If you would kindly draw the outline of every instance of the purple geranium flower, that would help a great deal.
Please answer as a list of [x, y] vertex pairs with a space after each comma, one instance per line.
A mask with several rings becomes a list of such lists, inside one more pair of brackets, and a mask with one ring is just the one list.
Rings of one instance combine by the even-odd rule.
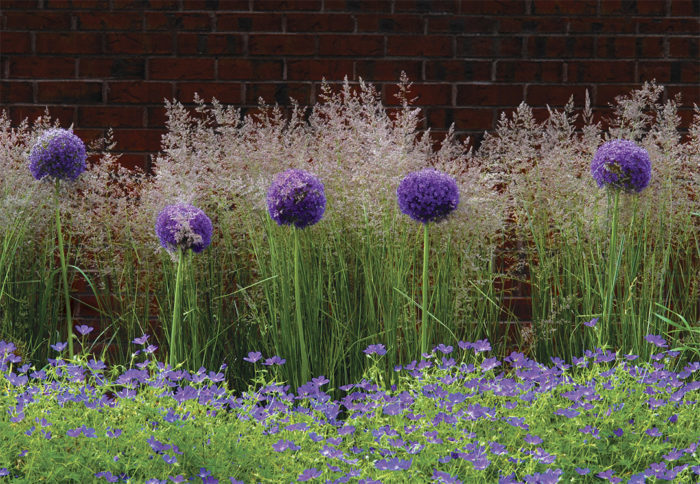
[[155, 226], [155, 230], [162, 246], [170, 252], [175, 252], [180, 249], [184, 250], [191, 249], [196, 253], [202, 252], [211, 242], [213, 228], [211, 220], [203, 211], [189, 204], [183, 203], [178, 203], [173, 205], [168, 205], [158, 214]]
[[320, 221], [325, 211], [326, 201], [323, 183], [314, 175], [306, 171], [297, 169], [292, 169], [279, 173], [275, 178], [267, 191], [267, 205], [270, 216], [278, 225], [293, 225], [298, 228], [304, 228]]
[[262, 354], [259, 352], [252, 351], [248, 353], [247, 357], [244, 357], [243, 360], [248, 362], [251, 363], [255, 363], [262, 358]]
[[654, 344], [656, 346], [661, 348], [665, 348], [668, 347], [666, 340], [662, 338], [662, 337], [658, 335], [649, 334], [645, 336], [645, 340], [650, 343]]
[[75, 330], [83, 336], [87, 335], [88, 334], [93, 331], [94, 328], [86, 325], [77, 325], [79, 326], [75, 326]]
[[375, 354], [381, 356], [386, 354], [386, 349], [384, 345], [382, 344], [372, 344], [367, 347], [363, 352], [368, 355]]
[[596, 317], [587, 322], [584, 322], [583, 324], [588, 327], [595, 327], [599, 320], [600, 319]]
[[280, 358], [280, 357], [276, 355], [274, 356], [266, 359], [263, 365], [268, 366], [279, 365], [283, 365], [286, 361], [286, 359]]
[[308, 468], [303, 471], [299, 476], [297, 480], [298, 481], [306, 481], [317, 478], [318, 477], [322, 475], [322, 471], [319, 470], [315, 468]]
[[412, 459], [407, 460], [403, 460], [395, 457], [387, 459], [383, 459], [375, 462], [375, 468], [379, 470], [399, 471], [403, 470], [407, 470], [411, 467], [412, 463]]
[[142, 345], [146, 344], [147, 340], [149, 337], [149, 335], [145, 334], [140, 337], [133, 340], [132, 343], [140, 345]]
[[44, 132], [33, 146], [29, 156], [29, 168], [34, 178], [38, 180], [48, 176], [57, 180], [66, 180], [75, 181], [86, 168], [86, 153], [85, 146], [81, 139], [68, 130], [57, 128], [53, 128]]
[[420, 171], [409, 173], [401, 182], [397, 190], [398, 202], [401, 212], [409, 216], [416, 221], [426, 224], [430, 222], [438, 222], [446, 218], [459, 205], [459, 190], [455, 181], [451, 176], [433, 169], [429, 168]]
[[617, 189], [622, 189], [629, 192], [641, 192], [649, 183], [651, 176], [651, 162], [648, 152], [632, 141], [618, 139], [609, 141], [599, 147], [591, 163], [591, 172], [599, 187], [607, 186]]
[[63, 352], [67, 346], [67, 342], [59, 342], [53, 345], [50, 345], [51, 348], [60, 353], [61, 352]]

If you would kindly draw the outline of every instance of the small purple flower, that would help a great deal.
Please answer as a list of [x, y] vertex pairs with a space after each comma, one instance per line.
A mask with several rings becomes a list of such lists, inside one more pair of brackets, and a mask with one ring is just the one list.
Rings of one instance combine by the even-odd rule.
[[587, 322], [584, 322], [583, 324], [588, 327], [595, 327], [599, 320], [600, 319], [596, 317]]
[[86, 153], [85, 146], [81, 139], [68, 130], [58, 128], [54, 128], [46, 131], [40, 136], [32, 148], [29, 157], [29, 168], [34, 178], [40, 180], [47, 176], [59, 180], [66, 180], [75, 181], [86, 168]]
[[590, 473], [590, 469], [588, 468], [576, 468], [575, 471], [580, 475], [586, 475]]
[[543, 440], [538, 436], [533, 436], [529, 434], [527, 434], [524, 438], [525, 442], [526, 442], [533, 445], [537, 445], [543, 442]]
[[375, 462], [375, 468], [379, 470], [398, 471], [407, 470], [411, 467], [412, 463], [412, 459], [407, 460], [403, 460], [395, 457], [387, 459], [383, 459]]
[[420, 171], [409, 173], [401, 182], [397, 190], [397, 198], [401, 212], [422, 223], [439, 222], [445, 219], [459, 205], [459, 190], [455, 180], [450, 176], [434, 169], [428, 168]]
[[289, 440], [280, 439], [279, 441], [272, 445], [273, 450], [277, 452], [283, 452], [287, 450], [291, 450], [295, 451], [301, 449], [301, 447], [295, 444], [293, 441]]
[[248, 356], [243, 358], [244, 361], [246, 361], [250, 363], [255, 363], [262, 358], [262, 354], [259, 352], [254, 352], [252, 351], [248, 353]]
[[267, 206], [270, 217], [279, 225], [292, 225], [301, 229], [319, 222], [325, 212], [326, 202], [323, 183], [314, 175], [306, 171], [298, 169], [292, 169], [279, 173], [275, 178], [267, 191]]
[[660, 437], [663, 435], [659, 430], [657, 427], [653, 427], [650, 429], [648, 429], [645, 431], [649, 436], [654, 437]]
[[56, 344], [52, 345], [50, 345], [51, 348], [60, 353], [61, 352], [63, 352], [67, 346], [67, 342], [57, 342]]
[[645, 336], [645, 340], [650, 343], [651, 343], [660, 348], [664, 348], [668, 347], [666, 340], [661, 337], [661, 336], [649, 334]]
[[497, 360], [498, 359], [494, 357], [492, 358], [488, 358], [483, 361], [481, 365], [481, 369], [485, 372], [493, 369], [501, 365], [501, 362]]
[[83, 336], [87, 335], [88, 334], [93, 331], [94, 328], [86, 325], [77, 325], [79, 326], [75, 326], [75, 330]]
[[476, 353], [491, 351], [492, 347], [487, 339], [482, 339], [484, 340], [479, 340], [471, 344], [471, 347], [474, 351]]
[[319, 470], [315, 468], [308, 468], [303, 471], [299, 476], [297, 480], [299, 482], [308, 481], [312, 479], [314, 479], [322, 475], [322, 471]]
[[286, 363], [286, 359], [280, 358], [280, 357], [276, 355], [270, 358], [267, 358], [263, 364], [266, 366], [280, 365], [280, 366]]
[[210, 244], [213, 230], [212, 222], [202, 210], [186, 203], [178, 203], [173, 205], [167, 205], [157, 216], [155, 227], [156, 234], [159, 238], [161, 246], [172, 253], [177, 251], [191, 249], [196, 253], [202, 252]]
[[618, 428], [613, 431], [613, 432], [617, 437], [621, 437], [624, 433], [623, 429], [619, 428]]
[[132, 343], [140, 345], [142, 345], [146, 344], [147, 340], [149, 337], [149, 335], [145, 334], [140, 337], [133, 340]]
[[372, 344], [367, 347], [363, 352], [367, 355], [376, 354], [380, 356], [385, 355], [386, 353], [386, 349], [384, 345], [382, 344]]
[[647, 151], [634, 143], [633, 141], [616, 139], [609, 141], [599, 147], [591, 163], [591, 173], [600, 188], [606, 186], [617, 189], [622, 189], [628, 192], [641, 192], [649, 183], [651, 176], [651, 161]]

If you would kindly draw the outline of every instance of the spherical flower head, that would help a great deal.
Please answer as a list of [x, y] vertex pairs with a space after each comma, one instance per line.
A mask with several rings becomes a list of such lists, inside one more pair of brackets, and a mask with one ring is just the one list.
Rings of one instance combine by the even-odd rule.
[[167, 206], [158, 214], [155, 226], [156, 233], [160, 240], [161, 245], [170, 252], [189, 249], [196, 253], [202, 252], [210, 243], [213, 230], [212, 222], [203, 211], [189, 204], [182, 203]]
[[314, 175], [303, 170], [291, 169], [277, 175], [268, 190], [267, 195], [267, 206], [270, 217], [280, 225], [293, 225], [299, 228], [304, 228], [318, 222], [322, 217], [325, 211], [326, 201], [323, 183]]
[[399, 207], [402, 212], [417, 221], [426, 224], [430, 222], [439, 222], [445, 219], [459, 205], [459, 192], [456, 181], [449, 175], [430, 168], [410, 173], [402, 180], [397, 189], [397, 195]]
[[610, 140], [599, 147], [591, 163], [591, 172], [599, 187], [607, 186], [612, 188], [624, 190], [628, 192], [641, 192], [649, 183], [651, 176], [651, 161], [647, 151], [631, 140]]
[[85, 146], [81, 139], [68, 130], [58, 128], [54, 128], [46, 131], [40, 136], [31, 150], [29, 157], [29, 168], [34, 178], [38, 180], [48, 176], [58, 180], [66, 180], [75, 181], [86, 168], [86, 153]]

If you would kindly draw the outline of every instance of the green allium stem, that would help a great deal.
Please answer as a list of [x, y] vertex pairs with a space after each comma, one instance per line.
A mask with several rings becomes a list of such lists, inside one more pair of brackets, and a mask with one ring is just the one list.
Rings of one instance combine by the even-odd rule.
[[300, 254], [298, 229], [294, 226], [293, 230], [294, 234], [294, 285], [295, 295], [296, 319], [300, 351], [302, 369], [301, 380], [300, 384], [304, 384], [310, 380], [310, 373], [303, 331], [301, 304], [302, 300], [301, 291], [300, 266]]
[[174, 368], [176, 366], [181, 344], [181, 313], [183, 266], [184, 266], [185, 250], [179, 249], [177, 266], [175, 290], [175, 296], [173, 308], [173, 316], [170, 334], [170, 351], [169, 358], [170, 366]]
[[68, 283], [66, 257], [65, 257], [60, 217], [59, 186], [60, 181], [57, 179], [55, 183], [55, 214], [59, 252], [62, 274], [62, 281], [64, 290], [65, 308], [66, 312], [67, 330], [69, 353], [70, 358], [72, 359], [74, 355], [73, 340], [73, 330], [70, 303], [70, 289]]
[[428, 267], [429, 245], [428, 223], [423, 224], [424, 228], [423, 266], [422, 279], [422, 311], [421, 309], [422, 320], [421, 329], [422, 327], [421, 342], [421, 353], [428, 353], [428, 297], [429, 293], [428, 280]]
[[613, 209], [611, 225], [611, 233], [610, 244], [608, 254], [606, 277], [607, 277], [606, 293], [604, 297], [602, 318], [603, 326], [598, 334], [598, 347], [601, 347], [602, 342], [601, 340], [603, 332], [607, 332], [608, 340], [611, 333], [611, 317], [615, 286], [619, 267], [619, 251], [617, 246], [618, 212], [620, 194], [620, 190], [616, 188], [614, 196]]

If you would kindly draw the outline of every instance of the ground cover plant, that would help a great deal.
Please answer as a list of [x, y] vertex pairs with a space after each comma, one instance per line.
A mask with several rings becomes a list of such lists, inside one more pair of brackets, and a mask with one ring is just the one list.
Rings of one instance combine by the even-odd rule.
[[[168, 129], [152, 175], [121, 167], [109, 133], [73, 157], [75, 136], [47, 116], [13, 127], [4, 113], [0, 118], [0, 335], [4, 340], [4, 397], [9, 410], [0, 420], [8, 448], [7, 475], [34, 481], [41, 472], [66, 472], [70, 479], [236, 479], [245, 481], [374, 480], [545, 482], [604, 479], [695, 479], [697, 369], [700, 353], [700, 108], [684, 141], [678, 133], [678, 100], [659, 102], [663, 88], [652, 82], [617, 100], [606, 132], [594, 121], [588, 99], [579, 117], [572, 102], [540, 123], [523, 103], [475, 150], [448, 135], [437, 147], [429, 134], [417, 132], [420, 111], [410, 105], [410, 84], [403, 78], [398, 92], [402, 107], [390, 118], [372, 85], [323, 86], [319, 103], [307, 110], [293, 104], [289, 112], [262, 104], [255, 115], [195, 98], [193, 109], [167, 101]], [[510, 331], [500, 321], [514, 318], [502, 304], [516, 281], [530, 285], [534, 321]], [[80, 403], [96, 414], [56, 434], [27, 427], [25, 406], [50, 423], [49, 411], [67, 426]], [[71, 315], [72, 289], [81, 283], [91, 294], [90, 305], [99, 318], [87, 325]], [[105, 459], [101, 475], [89, 474], [63, 450], [98, 453]], [[12, 446], [17, 429], [48, 447], [39, 451]], [[120, 456], [109, 444], [95, 447], [87, 439], [118, 438], [115, 428], [125, 432]], [[523, 447], [514, 432], [534, 429]], [[235, 453], [237, 464], [226, 460], [220, 449]], [[270, 463], [269, 436], [279, 457]], [[184, 440], [165, 443], [174, 431]], [[632, 441], [641, 447], [628, 458]], [[662, 458], [677, 467], [661, 468]], [[26, 362], [50, 361], [41, 367]]]

